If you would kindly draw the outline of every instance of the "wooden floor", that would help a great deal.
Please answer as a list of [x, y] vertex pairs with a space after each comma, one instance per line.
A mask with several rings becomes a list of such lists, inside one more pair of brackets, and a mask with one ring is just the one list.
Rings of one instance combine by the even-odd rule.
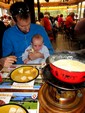
[[73, 51], [79, 50], [78, 43], [79, 42], [75, 42], [68, 40], [65, 36], [65, 34], [58, 33], [56, 37], [56, 41], [53, 41], [52, 44], [55, 51], [62, 51], [66, 50]]

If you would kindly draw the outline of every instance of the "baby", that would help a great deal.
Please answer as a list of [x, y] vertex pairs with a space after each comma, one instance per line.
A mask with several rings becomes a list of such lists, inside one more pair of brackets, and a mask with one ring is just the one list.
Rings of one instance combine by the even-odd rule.
[[[45, 63], [45, 59], [46, 60], [48, 56], [50, 56], [48, 48], [44, 45], [43, 41], [43, 37], [41, 35], [37, 34], [32, 37], [31, 45], [27, 47], [27, 48], [23, 54], [22, 55], [22, 60], [24, 63], [25, 64], [36, 64]], [[33, 53], [34, 56], [37, 52], [42, 53], [44, 57], [45, 58], [38, 58], [34, 60], [32, 60], [29, 58], [29, 54]]]

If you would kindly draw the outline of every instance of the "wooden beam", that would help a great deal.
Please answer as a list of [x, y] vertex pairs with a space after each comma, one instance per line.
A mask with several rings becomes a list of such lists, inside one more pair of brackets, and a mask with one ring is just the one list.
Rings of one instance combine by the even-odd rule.
[[9, 9], [11, 4], [7, 4], [2, 2], [0, 2], [0, 7], [5, 9]]
[[[68, 5], [68, 3], [58, 2], [49, 2], [47, 3], [40, 3], [40, 7], [48, 7], [51, 6], [49, 7], [58, 6], [64, 6]], [[37, 4], [35, 4], [35, 7], [37, 7]]]
[[[43, 7], [52, 7], [55, 6], [53, 7], [58, 6], [63, 6], [72, 5], [76, 5], [80, 2], [81, 2], [85, 1], [85, 0], [70, 0], [66, 2], [52, 2], [40, 3], [40, 6]], [[35, 4], [35, 7], [37, 7], [37, 4]]]
[[85, 0], [72, 0], [68, 1], [68, 4], [72, 5], [75, 4], [79, 4], [77, 3], [81, 2], [85, 1]]
[[[52, 2], [40, 3], [40, 7], [50, 7], [63, 6], [72, 5], [76, 5], [80, 2], [81, 2], [85, 1], [85, 0], [70, 0], [66, 2]], [[9, 9], [11, 4], [3, 3], [5, 2], [0, 2], [0, 7], [5, 9]], [[34, 7], [37, 7], [37, 4], [35, 2]], [[4, 1], [5, 0], [3, 0], [3, 1]]]

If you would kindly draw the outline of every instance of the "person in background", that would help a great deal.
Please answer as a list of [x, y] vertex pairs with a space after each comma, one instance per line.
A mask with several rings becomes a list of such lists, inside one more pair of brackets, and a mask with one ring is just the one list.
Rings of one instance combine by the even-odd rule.
[[0, 20], [0, 59], [2, 56], [2, 41], [3, 35], [6, 29], [6, 27], [3, 22], [4, 21]]
[[44, 15], [41, 11], [39, 14], [39, 18], [40, 26], [41, 24], [44, 28]]
[[[23, 64], [22, 58], [19, 56], [22, 56], [22, 54], [29, 45], [30, 45], [32, 37], [36, 34], [40, 34], [43, 38], [45, 44], [49, 50], [51, 55], [52, 54], [54, 53], [54, 50], [47, 34], [45, 30], [42, 26], [35, 24], [31, 23], [31, 21], [29, 9], [28, 5], [24, 2], [17, 2], [13, 4], [12, 4], [10, 8], [10, 13], [11, 13], [14, 20], [16, 24], [5, 31], [3, 38], [3, 57], [11, 55], [15, 55], [17, 57], [17, 61], [16, 64]], [[42, 58], [44, 57], [41, 53], [37, 53], [33, 55], [32, 53], [30, 56], [32, 61], [33, 60], [34, 60], [38, 58]]]
[[62, 31], [63, 25], [64, 25], [63, 14], [60, 14], [59, 18], [58, 19], [58, 23], [59, 31]]
[[[43, 41], [43, 37], [41, 35], [37, 34], [33, 36], [31, 43], [32, 44], [28, 47], [27, 48], [23, 54], [22, 55], [22, 59], [25, 64], [35, 64], [33, 63], [38, 64], [42, 63], [40, 64], [42, 64], [43, 62], [44, 64], [48, 56], [50, 56], [48, 48], [44, 45]], [[31, 56], [30, 58], [31, 55], [29, 54], [33, 53], [33, 55], [37, 53], [39, 53], [43, 54], [44, 57], [42, 58], [38, 58], [34, 60], [31, 60]]]
[[50, 38], [54, 38], [53, 33], [51, 20], [49, 18], [49, 12], [45, 12], [44, 15], [43, 22], [44, 20], [44, 27], [48, 35], [50, 40], [52, 39]]
[[44, 13], [44, 19], [43, 17], [44, 23], [44, 27], [45, 29], [48, 34], [48, 37], [52, 31], [52, 26], [51, 22], [49, 18], [49, 13], [47, 12]]
[[0, 66], [1, 68], [0, 69], [2, 69], [2, 67], [10, 67], [13, 63], [17, 61], [16, 57], [15, 56], [11, 56], [5, 57], [2, 58], [2, 41], [3, 35], [6, 29], [6, 27], [3, 22], [4, 21], [0, 20]]
[[14, 56], [7, 56], [9, 57], [0, 58], [0, 65], [3, 67], [10, 67], [13, 63], [17, 61], [16, 57]]
[[74, 19], [75, 13], [73, 12], [71, 12], [67, 17], [65, 22], [64, 29], [66, 31], [67, 35], [71, 36], [73, 39], [74, 35], [74, 28], [76, 24], [75, 20]]
[[55, 24], [57, 28], [59, 28], [58, 23], [58, 19], [60, 15], [57, 15], [55, 18]]
[[82, 19], [78, 22], [77, 23], [74, 29], [75, 38], [79, 39], [80, 40], [84, 40], [85, 42], [85, 18]]
[[66, 28], [70, 29], [72, 26], [74, 28], [75, 27], [75, 23], [74, 19], [75, 13], [73, 12], [71, 12], [67, 17], [65, 22]]
[[75, 40], [79, 41], [79, 45], [80, 45], [79, 49], [84, 49], [85, 47], [85, 18], [82, 19], [78, 22], [77, 23], [75, 26], [74, 31], [74, 36]]
[[12, 16], [5, 15], [4, 16], [4, 20], [3, 18], [4, 25], [6, 26], [6, 30], [7, 29], [12, 26], [10, 25], [11, 17]]
[[57, 15], [55, 18], [57, 22], [60, 15]]
[[39, 14], [39, 20], [36, 20], [36, 24], [38, 24], [44, 27], [44, 22], [43, 17], [44, 19], [44, 15], [41, 11]]

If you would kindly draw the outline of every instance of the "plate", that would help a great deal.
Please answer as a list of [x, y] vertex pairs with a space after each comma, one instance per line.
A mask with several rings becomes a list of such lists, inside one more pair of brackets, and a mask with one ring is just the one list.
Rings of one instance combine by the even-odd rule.
[[38, 77], [39, 73], [39, 70], [36, 68], [32, 66], [23, 66], [19, 67], [13, 70], [10, 74], [10, 78], [15, 82], [22, 83], [29, 82], [33, 80]]
[[11, 104], [7, 104], [0, 106], [0, 113], [28, 113], [28, 111], [22, 106], [17, 104], [9, 103]]

